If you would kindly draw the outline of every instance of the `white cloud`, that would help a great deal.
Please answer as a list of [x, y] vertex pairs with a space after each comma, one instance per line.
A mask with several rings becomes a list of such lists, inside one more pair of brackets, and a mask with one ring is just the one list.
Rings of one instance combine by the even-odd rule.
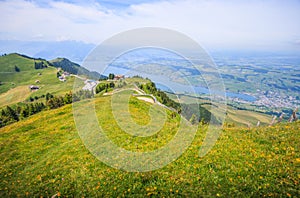
[[[187, 0], [161, 1], [152, 3], [134, 4], [121, 10], [108, 9], [98, 2], [91, 1], [89, 4], [85, 3], [72, 3], [53, 1], [49, 2], [46, 6], [39, 6], [37, 3], [20, 0], [14, 0], [10, 1], [0, 1], [0, 20], [1, 30], [0, 39], [8, 39], [33, 40], [37, 39], [54, 40], [68, 39], [89, 42], [98, 43], [116, 33], [133, 28], [149, 26], [155, 26], [169, 28], [179, 31], [188, 35], [197, 41], [207, 46], [248, 47], [270, 47], [287, 45], [295, 40], [300, 39], [300, 25], [298, 21], [300, 17], [300, 2], [291, 0], [286, 2], [266, 0], [242, 1], [232, 0], [228, 1], [214, 0], [209, 1], [205, 0]], [[42, 37], [37, 37], [37, 35], [42, 35]]]
[[251, 3], [235, 1], [192, 1], [178, 1], [171, 3], [165, 2], [154, 4], [135, 5], [131, 7], [138, 16], [145, 16], [146, 20], [153, 21], [178, 30], [188, 34], [200, 41], [204, 43], [219, 45], [231, 43], [235, 45], [258, 45], [269, 44], [272, 42], [277, 42], [288, 41], [295, 34], [300, 38], [300, 25], [297, 20], [300, 16], [300, 3], [295, 2], [291, 5], [287, 5], [272, 1], [255, 1]]

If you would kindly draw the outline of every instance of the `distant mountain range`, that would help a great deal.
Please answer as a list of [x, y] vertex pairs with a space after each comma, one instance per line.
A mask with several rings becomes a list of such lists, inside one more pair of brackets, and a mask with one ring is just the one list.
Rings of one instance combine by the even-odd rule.
[[64, 57], [76, 63], [81, 64], [84, 59], [88, 54], [95, 46], [94, 44], [89, 44], [81, 42], [73, 41], [59, 41], [55, 42], [51, 41], [47, 42], [48, 41], [29, 41], [7, 40], [0, 40], [0, 53], [2, 54], [7, 53], [5, 54], [14, 53], [25, 54], [32, 57], [41, 58], [45, 59], [50, 60], [54, 59], [58, 57]]

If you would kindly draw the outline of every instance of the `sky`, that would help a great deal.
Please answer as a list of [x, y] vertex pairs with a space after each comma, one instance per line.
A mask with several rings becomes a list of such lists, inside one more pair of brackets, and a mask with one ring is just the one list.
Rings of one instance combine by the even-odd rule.
[[130, 29], [144, 27], [157, 27], [168, 28], [183, 33], [196, 41], [204, 47], [211, 48], [245, 49], [278, 50], [300, 50], [300, 0], [253, 0], [249, 1], [235, 0], [132, 0], [125, 1], [121, 0], [89, 0], [85, 1], [73, 0], [61, 1], [57, 0], [43, 1], [33, 0], [29, 1], [21, 0], [0, 0], [0, 40], [45, 41], [58, 41], [73, 40], [88, 43], [99, 44], [111, 36]]

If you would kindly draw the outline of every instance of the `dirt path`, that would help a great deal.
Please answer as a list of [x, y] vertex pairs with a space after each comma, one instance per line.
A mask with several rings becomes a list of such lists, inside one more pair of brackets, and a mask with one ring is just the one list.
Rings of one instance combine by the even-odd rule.
[[140, 96], [135, 97], [140, 100], [142, 100], [153, 104], [154, 102], [154, 100], [152, 98]]

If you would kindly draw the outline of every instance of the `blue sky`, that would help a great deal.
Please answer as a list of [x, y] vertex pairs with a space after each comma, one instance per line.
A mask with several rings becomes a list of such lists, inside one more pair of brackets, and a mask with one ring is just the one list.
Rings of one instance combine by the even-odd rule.
[[[128, 1], [120, 0], [88, 0], [84, 1], [80, 0], [66, 0], [64, 1], [60, 1], [62, 2], [73, 4], [82, 5], [94, 4], [97, 3], [107, 8], [108, 9], [122, 9], [130, 7], [130, 5], [140, 4], [147, 3], [152, 3], [160, 1], [158, 0], [126, 0]], [[40, 6], [48, 6], [52, 3], [49, 3], [49, 0], [32, 0], [34, 1], [30, 1]], [[59, 2], [59, 0], [54, 0], [58, 2]]]
[[162, 27], [178, 31], [191, 37], [205, 47], [212, 48], [220, 48], [282, 50], [300, 50], [300, 0], [281, 1], [277, 0], [258, 0], [246, 1], [230, 0], [226, 1], [218, 0], [153, 0], [131, 0], [127, 1], [117, 0], [93, 0], [81, 1], [77, 0], [59, 1], [53, 0], [48, 1], [2, 0], [0, 4], [0, 40], [50, 41], [74, 40], [89, 43], [98, 44], [113, 35], [123, 31], [141, 27]]

